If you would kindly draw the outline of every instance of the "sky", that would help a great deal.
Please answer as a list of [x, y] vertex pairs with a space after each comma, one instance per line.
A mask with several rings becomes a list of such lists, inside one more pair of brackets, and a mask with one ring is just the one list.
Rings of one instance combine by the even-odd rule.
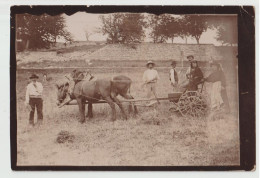
[[[102, 24], [99, 18], [100, 14], [94, 14], [82, 12], [78, 12], [70, 16], [64, 15], [65, 18], [68, 31], [73, 35], [75, 41], [84, 41], [86, 40], [85, 36], [85, 32], [86, 30], [91, 33], [93, 33], [89, 38], [90, 41], [106, 41], [106, 36], [104, 36], [100, 33], [95, 33], [96, 29], [100, 28]], [[200, 40], [200, 44], [209, 44], [220, 45], [222, 44], [215, 39], [216, 35], [216, 30], [213, 30], [209, 29], [203, 33], [202, 34]], [[179, 37], [178, 37], [174, 39], [174, 43], [185, 43], [185, 40]], [[188, 43], [191, 44], [196, 44], [196, 40], [191, 38], [188, 38]], [[145, 40], [147, 42], [151, 41], [150, 37], [146, 37]]]

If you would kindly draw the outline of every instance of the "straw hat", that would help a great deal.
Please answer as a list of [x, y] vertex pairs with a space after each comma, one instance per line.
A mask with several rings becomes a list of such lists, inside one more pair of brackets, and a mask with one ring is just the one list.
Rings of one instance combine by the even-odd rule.
[[147, 66], [150, 64], [156, 65], [155, 64], [153, 61], [149, 61], [146, 63], [146, 67]]

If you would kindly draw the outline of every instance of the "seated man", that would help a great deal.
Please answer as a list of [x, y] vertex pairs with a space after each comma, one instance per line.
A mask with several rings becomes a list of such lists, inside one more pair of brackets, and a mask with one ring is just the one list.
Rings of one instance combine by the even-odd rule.
[[198, 65], [198, 62], [194, 60], [194, 61], [191, 62], [190, 72], [191, 73], [187, 74], [187, 77], [189, 81], [188, 83], [182, 86], [184, 88], [188, 90], [189, 91], [194, 91], [198, 90], [198, 85], [202, 82], [203, 76], [203, 74], [201, 70]]
[[69, 79], [70, 82], [69, 83], [68, 93], [71, 99], [75, 98], [73, 96], [73, 92], [75, 84], [80, 81], [84, 79], [85, 77], [85, 72], [77, 70], [78, 69], [74, 69], [70, 75], [68, 76], [64, 76]]
[[[75, 98], [73, 96], [73, 92], [75, 84], [82, 80], [92, 80], [95, 77], [89, 72], [91, 71], [82, 71], [75, 69], [70, 74], [69, 76], [64, 76], [70, 80], [69, 85], [68, 94], [69, 94], [71, 99]], [[88, 75], [91, 77], [88, 79], [87, 78]]]

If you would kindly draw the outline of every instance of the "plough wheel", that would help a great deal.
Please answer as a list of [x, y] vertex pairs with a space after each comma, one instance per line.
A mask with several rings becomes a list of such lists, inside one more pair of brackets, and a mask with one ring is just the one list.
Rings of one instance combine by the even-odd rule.
[[197, 91], [187, 91], [181, 95], [177, 104], [178, 104], [178, 109], [182, 116], [186, 117], [199, 118], [205, 116], [207, 112], [207, 102], [205, 98], [206, 97], [203, 97], [201, 93]]

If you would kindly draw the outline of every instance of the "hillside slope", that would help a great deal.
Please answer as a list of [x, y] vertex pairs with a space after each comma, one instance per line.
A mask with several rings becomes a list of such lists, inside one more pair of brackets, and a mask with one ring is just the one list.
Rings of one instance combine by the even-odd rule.
[[187, 55], [194, 55], [195, 59], [202, 61], [207, 61], [212, 59], [215, 60], [222, 60], [222, 56], [220, 52], [216, 48], [214, 45], [208, 44], [204, 45], [182, 44], [162, 44], [146, 43], [141, 44], [128, 45], [118, 44], [114, 44], [106, 45], [105, 47], [98, 50], [94, 52], [89, 56], [90, 60], [155, 60], [153, 61], [160, 60], [171, 60], [180, 61], [183, 59], [185, 60]]
[[[129, 66], [149, 60], [164, 62], [168, 62], [173, 60], [178, 61], [187, 61], [186, 56], [190, 55], [194, 55], [195, 59], [199, 61], [220, 60], [230, 60], [235, 58], [237, 49], [236, 47], [217, 47], [213, 45], [207, 44], [200, 45], [188, 44], [164, 44], [144, 43], [142, 44], [127, 45], [119, 44], [97, 45], [88, 45], [76, 46], [64, 48], [48, 51], [36, 51], [18, 52], [16, 56], [18, 66], [31, 65], [31, 63], [33, 67], [34, 64], [41, 65], [45, 66], [45, 63], [50, 63], [46, 66], [50, 66], [68, 67], [72, 65], [71, 61], [74, 61], [73, 66], [89, 65], [91, 63], [96, 65], [94, 66], [102, 66], [103, 63], [111, 65], [117, 63], [123, 63], [130, 62]], [[62, 64], [59, 62], [64, 62]]]

